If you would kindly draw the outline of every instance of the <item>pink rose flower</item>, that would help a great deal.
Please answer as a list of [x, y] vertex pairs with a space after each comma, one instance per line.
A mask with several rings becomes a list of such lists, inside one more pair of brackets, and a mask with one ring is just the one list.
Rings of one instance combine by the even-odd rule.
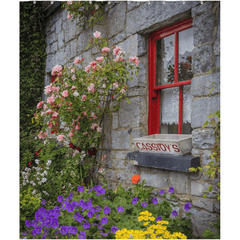
[[52, 89], [51, 85], [47, 85], [45, 88], [44, 92], [46, 93], [44, 94], [49, 94], [52, 90]]
[[72, 14], [70, 15], [69, 11], [67, 17], [69, 20], [73, 15]]
[[101, 127], [97, 126], [97, 132], [101, 132], [102, 131]]
[[130, 61], [134, 62], [137, 67], [139, 63], [138, 57], [137, 59], [136, 55], [135, 57], [130, 57], [129, 60]]
[[82, 95], [82, 99], [84, 102], [87, 96], [86, 95]]
[[56, 138], [60, 141], [63, 141], [64, 135], [60, 135]]
[[122, 93], [125, 93], [125, 90], [123, 89], [122, 88], [120, 92]]
[[66, 90], [62, 92], [62, 96], [64, 97], [68, 97], [68, 90]]
[[72, 78], [73, 82], [76, 78], [75, 75], [73, 75]]
[[40, 101], [37, 105], [37, 109], [40, 109], [44, 103], [44, 101]]
[[101, 56], [102, 57], [98, 57], [96, 60], [99, 62], [100, 62], [105, 58]]
[[52, 72], [52, 76], [53, 76], [57, 73], [61, 73], [62, 69], [62, 66], [58, 65], [57, 64], [54, 68], [53, 66]]
[[101, 33], [97, 31], [94, 33], [93, 32], [94, 37], [100, 39], [101, 37], [101, 35], [100, 37]]
[[114, 85], [113, 86], [116, 88], [118, 88], [118, 83], [116, 82], [112, 84]]
[[109, 52], [111, 50], [107, 47], [104, 47], [102, 50], [102, 52]]
[[78, 56], [77, 59], [76, 57], [73, 63], [76, 65], [78, 64], [80, 60]]
[[74, 135], [71, 131], [69, 134], [70, 138], [71, 137]]
[[92, 92], [93, 94], [95, 90], [94, 86], [95, 86], [92, 82], [88, 88], [89, 93], [91, 90]]
[[72, 1], [67, 1], [68, 6], [69, 5], [72, 4]]
[[55, 97], [56, 96], [52, 95], [48, 98], [47, 99], [47, 103], [51, 104], [52, 103], [55, 101]]
[[89, 72], [91, 67], [92, 66], [89, 66], [85, 67], [85, 72]]
[[72, 68], [71, 71], [73, 73], [75, 73], [76, 69], [74, 68]]
[[116, 57], [118, 54], [120, 55], [124, 53], [124, 51], [122, 51], [121, 47], [116, 46], [113, 50], [113, 51]]
[[73, 85], [71, 89], [73, 90], [76, 89], [75, 85], [74, 87]]
[[77, 130], [79, 130], [79, 125], [76, 125], [75, 128]]
[[92, 130], [96, 129], [94, 128], [97, 127], [97, 124], [93, 123], [91, 127]]
[[98, 63], [96, 61], [92, 61], [91, 63], [90, 61], [90, 66], [94, 66]]
[[55, 111], [52, 115], [52, 117], [57, 117], [59, 114], [56, 112]]

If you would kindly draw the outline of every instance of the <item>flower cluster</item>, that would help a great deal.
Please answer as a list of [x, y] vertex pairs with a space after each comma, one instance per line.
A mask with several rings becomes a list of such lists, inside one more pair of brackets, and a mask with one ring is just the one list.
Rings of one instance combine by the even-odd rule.
[[146, 230], [128, 230], [124, 228], [115, 232], [115, 238], [118, 239], [187, 239], [187, 236], [182, 233], [178, 232], [170, 233], [167, 229], [167, 225], [170, 223], [167, 221], [163, 221], [158, 219], [156, 224], [149, 225], [151, 220], [151, 222], [155, 222], [155, 218], [151, 215], [153, 214], [148, 212], [149, 211], [143, 211], [145, 212], [141, 212], [139, 218], [138, 216], [138, 221], [144, 221], [143, 226], [148, 226]]

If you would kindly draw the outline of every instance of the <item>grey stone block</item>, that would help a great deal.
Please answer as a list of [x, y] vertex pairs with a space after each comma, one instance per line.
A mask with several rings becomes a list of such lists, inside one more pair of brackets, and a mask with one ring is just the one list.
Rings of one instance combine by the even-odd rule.
[[134, 79], [131, 81], [127, 81], [127, 86], [128, 84], [129, 88], [136, 87], [145, 87], [146, 83], [145, 84], [146, 80], [146, 72], [145, 65], [140, 62], [139, 65], [140, 70], [138, 71], [138, 75], [136, 76], [134, 72], [133, 75], [129, 75]]
[[212, 1], [208, 1], [206, 2], [202, 3], [204, 4], [199, 4], [195, 7], [192, 8], [192, 17], [194, 18], [199, 15], [211, 10], [213, 5], [213, 2]]
[[78, 38], [78, 43], [77, 47], [79, 52], [84, 51], [86, 51], [87, 45], [88, 47], [89, 43], [88, 41], [93, 37], [93, 33], [91, 29], [89, 29], [84, 31], [83, 31]]
[[58, 47], [58, 43], [56, 42], [54, 42], [51, 46], [51, 53], [56, 53]]
[[71, 41], [70, 44], [70, 58], [72, 58], [76, 56], [77, 55], [76, 48], [77, 43], [76, 39], [75, 39]]
[[134, 129], [133, 129], [131, 133], [132, 139], [134, 139], [140, 137], [147, 136], [147, 131], [142, 128], [136, 128]]
[[151, 32], [161, 27], [163, 22], [169, 20], [166, 24], [174, 24], [172, 23], [179, 19], [173, 19], [181, 13], [184, 13], [192, 8], [198, 4], [198, 2], [191, 1], [186, 1], [184, 5], [182, 2], [170, 2], [166, 1], [163, 5], [161, 1], [152, 1], [151, 4], [146, 3], [142, 4], [137, 8], [127, 13], [127, 18], [126, 29], [127, 37], [137, 32], [144, 31], [147, 33]]
[[205, 76], [199, 76], [192, 79], [191, 87], [192, 91], [192, 95], [195, 97], [204, 96], [209, 96], [209, 91], [210, 91], [212, 87], [216, 87], [212, 90], [211, 95], [213, 94], [220, 93], [220, 73], [216, 73], [214, 74], [209, 74]]
[[62, 22], [62, 18], [60, 18], [56, 23], [56, 32], [57, 34], [62, 30], [61, 27]]
[[58, 45], [60, 49], [64, 44], [65, 40], [64, 32], [62, 30], [58, 35]]
[[125, 164], [125, 160], [116, 159], [112, 159], [112, 168], [115, 169], [125, 169], [126, 168]]
[[172, 187], [174, 187], [175, 191], [178, 193], [184, 194], [189, 193], [190, 189], [189, 182], [189, 174], [187, 173], [178, 173], [180, 172], [171, 171], [169, 174], [169, 179], [171, 188]]
[[115, 35], [124, 30], [125, 26], [126, 10], [126, 2], [121, 2], [111, 9], [109, 10], [108, 15], [107, 23], [108, 33], [108, 37], [110, 38]]
[[54, 32], [56, 29], [56, 24], [53, 24], [50, 29], [51, 29], [51, 32]]
[[51, 46], [49, 44], [46, 48], [46, 52], [48, 55], [51, 51]]
[[208, 183], [204, 183], [192, 181], [191, 184], [191, 195], [198, 196], [202, 196], [204, 194], [203, 191], [207, 191], [209, 186], [209, 184]]
[[214, 146], [215, 142], [215, 140], [214, 129], [205, 128], [203, 129], [197, 129], [192, 131], [192, 144], [194, 148], [206, 149], [210, 149]]
[[201, 98], [193, 99], [191, 106], [191, 124], [192, 128], [202, 127], [206, 120], [210, 120], [207, 116], [211, 113], [213, 113], [220, 109], [220, 97], [216, 96], [217, 97], [205, 98]]
[[55, 60], [55, 55], [51, 54], [50, 54], [48, 55], [47, 55], [45, 68], [45, 72], [51, 72], [53, 67], [55, 66], [56, 58]]
[[196, 199], [192, 200], [193, 207], [194, 206], [201, 208], [202, 208], [211, 212], [213, 212], [213, 201], [205, 198], [203, 199]]
[[[193, 225], [196, 231], [198, 236], [201, 237], [203, 232], [208, 228], [209, 229], [213, 232], [217, 232], [215, 228], [208, 223], [212, 222], [216, 222], [219, 216], [218, 214], [210, 213], [205, 210], [197, 210], [196, 208], [192, 208], [188, 211], [192, 214], [191, 219], [193, 223]], [[185, 216], [185, 212], [184, 211], [183, 217]]]
[[127, 5], [127, 10], [130, 11], [134, 9], [139, 6], [140, 6], [141, 2], [139, 2], [133, 1], [135, 2], [129, 1]]
[[112, 148], [115, 149], [129, 149], [130, 147], [130, 136], [127, 130], [121, 130], [117, 131], [112, 131], [111, 136], [112, 144]]
[[63, 21], [67, 20], [67, 13], [68, 15], [67, 9], [64, 9], [62, 12], [62, 21], [65, 22]]
[[111, 46], [115, 45], [120, 42], [124, 40], [126, 36], [125, 32], [123, 32], [116, 35], [116, 36], [109, 40], [109, 47], [113, 47]]
[[119, 125], [118, 120], [118, 113], [113, 113], [112, 116], [112, 128], [113, 130], [117, 129]]
[[75, 38], [77, 30], [76, 19], [72, 21], [71, 20], [63, 22], [62, 27], [62, 28], [65, 32], [65, 42], [67, 42], [73, 39], [74, 38]]
[[127, 157], [127, 153], [129, 152], [123, 151], [116, 151], [116, 159], [126, 159]]
[[205, 150], [203, 151], [202, 160], [202, 165], [207, 165], [210, 161], [214, 161], [210, 158], [210, 156], [212, 152], [211, 150]]
[[132, 128], [134, 127], [138, 127], [147, 120], [143, 118], [147, 110], [146, 102], [145, 98], [139, 97], [134, 97], [136, 98], [131, 98], [131, 103], [129, 104], [126, 99], [121, 103], [121, 107], [119, 111], [119, 123], [120, 127], [128, 127]]
[[111, 126], [110, 122], [111, 120], [109, 116], [107, 115], [105, 115], [104, 118], [103, 127], [103, 131], [105, 136], [104, 137], [103, 144], [103, 148], [106, 149], [111, 149]]
[[108, 181], [114, 181], [115, 179], [115, 174], [114, 170], [108, 169], [105, 176]]
[[213, 46], [214, 52], [215, 55], [218, 56], [220, 55], [220, 39], [217, 39], [214, 44]]
[[193, 72], [194, 74], [201, 73], [206, 73], [214, 67], [215, 67], [214, 65], [212, 51], [212, 46], [210, 45], [202, 45], [202, 46], [194, 48], [193, 53], [193, 63], [192, 61]]
[[215, 15], [210, 12], [206, 12], [201, 15], [195, 18], [194, 18], [193, 22], [194, 36], [194, 46], [197, 46], [201, 44], [213, 41], [214, 36], [213, 33], [213, 29], [215, 25]]
[[148, 186], [150, 186], [156, 188], [165, 188], [170, 187], [168, 179], [168, 172], [163, 173], [162, 171], [158, 170], [159, 173], [158, 174], [146, 173], [142, 170], [141, 171], [141, 180], [145, 179], [147, 187]]
[[46, 39], [47, 43], [47, 45], [49, 45], [53, 43], [55, 41], [57, 41], [57, 36], [54, 32], [50, 34], [49, 34]]
[[82, 57], [84, 58], [83, 65], [84, 67], [90, 64], [91, 61], [93, 61], [93, 59], [91, 55], [91, 50], [87, 50], [89, 51], [83, 52]]
[[135, 87], [133, 88], [129, 88], [127, 92], [127, 96], [130, 97], [138, 96], [142, 96], [146, 95], [145, 88], [139, 87]]

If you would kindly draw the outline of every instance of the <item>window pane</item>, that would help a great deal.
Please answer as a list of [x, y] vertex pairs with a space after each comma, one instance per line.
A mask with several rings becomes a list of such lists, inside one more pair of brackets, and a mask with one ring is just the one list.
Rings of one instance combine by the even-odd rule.
[[178, 81], [181, 81], [190, 80], [193, 78], [192, 67], [192, 52], [194, 47], [193, 42], [193, 28], [192, 28], [179, 32], [179, 53], [178, 64], [179, 62], [178, 69]]
[[157, 48], [156, 55], [156, 85], [162, 85], [169, 84], [174, 82], [174, 42], [175, 38], [173, 34], [169, 36], [161, 39], [157, 41], [156, 42], [156, 50]]
[[177, 134], [178, 132], [178, 119], [179, 113], [178, 115], [179, 109], [179, 87], [173, 87], [175, 88], [170, 88], [162, 89], [160, 95], [161, 93], [161, 103], [160, 110], [161, 108], [160, 119], [161, 125], [160, 130], [161, 128], [161, 133], [165, 134], [169, 133], [170, 134]]
[[182, 130], [182, 134], [190, 134], [192, 133], [191, 122], [191, 104], [192, 98], [191, 89], [191, 85], [187, 85], [183, 86], [183, 121]]

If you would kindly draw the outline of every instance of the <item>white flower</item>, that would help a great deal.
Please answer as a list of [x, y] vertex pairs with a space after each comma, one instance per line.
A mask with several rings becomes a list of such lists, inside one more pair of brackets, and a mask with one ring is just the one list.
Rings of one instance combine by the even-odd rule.
[[43, 183], [41, 181], [37, 183], [40, 185]]
[[35, 163], [38, 164], [39, 164], [40, 160], [36, 159], [35, 158]]
[[36, 190], [34, 189], [32, 193], [33, 194], [35, 195], [36, 194]]
[[23, 185], [26, 185], [26, 183], [27, 182], [23, 181]]
[[44, 179], [43, 177], [41, 181], [43, 182], [43, 183], [47, 181], [48, 180], [44, 177]]
[[35, 186], [36, 184], [35, 185], [34, 181], [32, 185]]
[[52, 162], [51, 160], [47, 160], [49, 161], [45, 164], [48, 166], [50, 166]]
[[104, 84], [103, 83], [102, 88], [106, 88], [106, 85]]
[[46, 167], [47, 171], [49, 168], [50, 167]]
[[72, 94], [76, 97], [80, 96], [78, 95], [80, 94], [76, 91]]

